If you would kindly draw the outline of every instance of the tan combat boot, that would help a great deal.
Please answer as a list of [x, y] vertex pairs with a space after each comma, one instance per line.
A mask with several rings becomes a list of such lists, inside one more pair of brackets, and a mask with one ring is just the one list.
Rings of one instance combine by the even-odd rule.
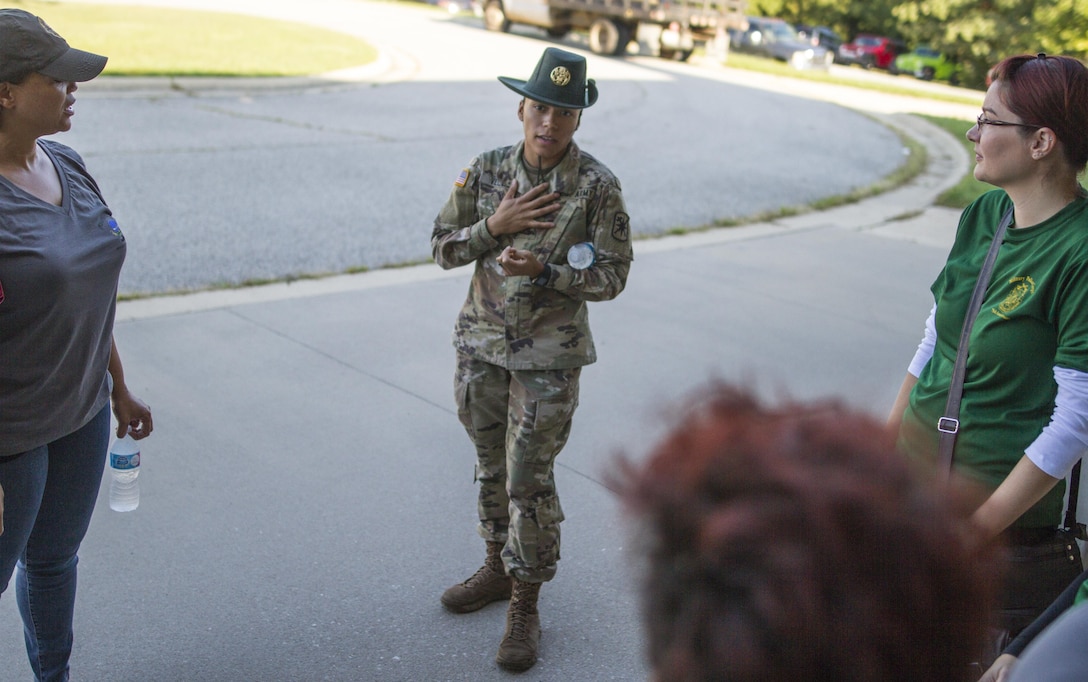
[[475, 611], [492, 602], [511, 598], [512, 579], [506, 575], [501, 558], [503, 543], [495, 542], [487, 542], [487, 554], [484, 565], [472, 576], [465, 581], [449, 588], [442, 594], [441, 601], [445, 608], [454, 613], [466, 613]]
[[536, 662], [541, 631], [537, 604], [541, 583], [530, 583], [514, 580], [512, 595], [507, 614], [506, 630], [496, 656], [496, 661], [500, 667], [513, 672], [520, 672], [530, 669]]

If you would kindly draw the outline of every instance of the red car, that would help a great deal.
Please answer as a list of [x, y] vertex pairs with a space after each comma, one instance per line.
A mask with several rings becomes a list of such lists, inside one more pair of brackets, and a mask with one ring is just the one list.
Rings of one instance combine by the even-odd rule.
[[898, 55], [906, 50], [905, 44], [900, 41], [886, 37], [867, 34], [858, 34], [852, 42], [841, 45], [838, 50], [838, 62], [845, 64], [857, 64], [867, 69], [874, 67], [884, 69], [889, 69]]

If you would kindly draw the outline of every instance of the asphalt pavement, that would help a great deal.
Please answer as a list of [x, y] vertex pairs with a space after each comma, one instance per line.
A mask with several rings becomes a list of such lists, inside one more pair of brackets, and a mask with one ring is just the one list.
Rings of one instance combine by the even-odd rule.
[[[472, 573], [482, 560], [483, 546], [474, 531], [473, 454], [453, 409], [451, 330], [468, 285], [468, 268], [445, 272], [430, 264], [264, 286], [121, 302], [115, 332], [129, 383], [154, 409], [156, 431], [143, 445], [140, 509], [128, 514], [109, 511], [105, 487], [82, 554], [73, 679], [84, 682], [504, 680], [513, 677], [495, 667], [493, 656], [503, 629], [503, 604], [461, 616], [444, 613], [437, 599], [444, 588]], [[932, 206], [935, 196], [965, 173], [969, 162], [957, 140], [919, 118], [865, 99], [860, 90], [851, 104], [925, 145], [930, 162], [925, 172], [903, 187], [855, 204], [763, 223], [638, 241], [628, 287], [616, 301], [590, 305], [600, 361], [584, 371], [581, 404], [556, 474], [566, 516], [559, 575], [541, 591], [543, 637], [539, 664], [518, 679], [564, 682], [647, 679], [638, 609], [638, 563], [631, 531], [605, 482], [618, 456], [642, 458], [692, 392], [713, 379], [747, 383], [768, 396], [837, 397], [878, 416], [889, 409], [930, 307], [928, 289], [952, 241], [958, 212]], [[29, 680], [13, 598], [0, 599], [0, 682]]]

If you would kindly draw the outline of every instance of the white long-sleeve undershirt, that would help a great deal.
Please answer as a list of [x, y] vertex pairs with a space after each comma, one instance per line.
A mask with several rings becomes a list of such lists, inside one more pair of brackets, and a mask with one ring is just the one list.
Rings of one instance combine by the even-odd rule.
[[922, 371], [934, 353], [936, 340], [935, 318], [936, 304], [934, 304], [925, 323], [923, 338], [919, 344], [912, 360], [908, 367], [908, 372], [916, 378], [919, 377]]

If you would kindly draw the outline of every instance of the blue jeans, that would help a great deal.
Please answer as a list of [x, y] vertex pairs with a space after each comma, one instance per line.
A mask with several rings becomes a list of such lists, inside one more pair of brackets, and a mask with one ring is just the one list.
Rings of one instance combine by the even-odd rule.
[[5, 591], [17, 563], [15, 587], [17, 602], [23, 623], [27, 653], [37, 681], [48, 682], [68, 680], [68, 663], [72, 648], [78, 548], [87, 531], [100, 487], [109, 440], [110, 416], [108, 405], [87, 424], [74, 433], [16, 456], [0, 458], [0, 485], [4, 490], [4, 533], [0, 537], [0, 595]]

